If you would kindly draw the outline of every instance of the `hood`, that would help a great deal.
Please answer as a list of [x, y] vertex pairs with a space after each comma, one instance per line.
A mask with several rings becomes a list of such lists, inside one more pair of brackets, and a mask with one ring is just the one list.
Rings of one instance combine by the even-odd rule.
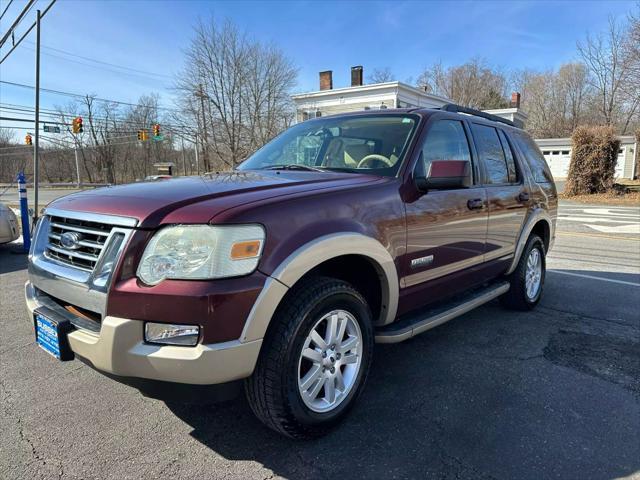
[[[180, 177], [168, 180], [142, 182], [83, 191], [60, 198], [51, 203], [48, 207], [65, 210], [130, 217], [137, 219], [140, 228], [153, 228], [163, 223], [205, 223], [221, 211], [242, 204], [299, 192], [355, 185], [374, 181], [380, 178], [367, 175], [330, 172], [267, 171], [263, 172], [250, 171], [213, 174], [194, 177]], [[193, 208], [197, 215], [186, 215], [184, 219], [171, 214], [177, 210], [188, 212], [191, 205], [200, 204], [205, 201], [207, 208]], [[171, 222], [163, 222], [170, 214]]]

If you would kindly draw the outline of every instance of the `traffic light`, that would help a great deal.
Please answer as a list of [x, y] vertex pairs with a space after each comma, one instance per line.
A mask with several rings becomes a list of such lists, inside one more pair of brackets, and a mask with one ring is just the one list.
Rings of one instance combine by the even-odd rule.
[[142, 141], [143, 139], [143, 132], [142, 130], [138, 130], [137, 135], [137, 137], [138, 141]]
[[159, 137], [160, 135], [160, 125], [158, 124], [154, 124], [153, 127], [153, 133], [155, 137]]
[[26, 145], [32, 145], [32, 136], [29, 134], [28, 133], [25, 137], [25, 141]]
[[148, 140], [148, 134], [146, 130], [138, 130], [137, 135], [137, 139], [140, 141], [144, 141]]
[[83, 121], [82, 117], [75, 117], [72, 123], [72, 130], [74, 134], [81, 133], [83, 132]]

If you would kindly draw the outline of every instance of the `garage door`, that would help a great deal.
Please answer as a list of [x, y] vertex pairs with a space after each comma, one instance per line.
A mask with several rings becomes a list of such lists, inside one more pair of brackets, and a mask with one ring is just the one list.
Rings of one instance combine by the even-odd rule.
[[547, 150], [543, 150], [543, 154], [550, 168], [552, 175], [556, 178], [566, 178], [568, 175], [568, 171], [570, 163], [570, 150], [567, 149], [563, 150]]

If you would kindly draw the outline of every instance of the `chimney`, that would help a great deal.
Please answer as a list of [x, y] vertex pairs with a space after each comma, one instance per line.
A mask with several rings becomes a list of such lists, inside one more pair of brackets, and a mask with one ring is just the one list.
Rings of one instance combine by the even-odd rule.
[[320, 90], [330, 90], [333, 88], [332, 75], [332, 71], [328, 70], [330, 71], [323, 71], [319, 73], [319, 76]]
[[352, 87], [357, 86], [362, 86], [363, 84], [363, 67], [361, 66], [355, 66], [351, 68], [351, 85]]
[[518, 92], [514, 92], [511, 94], [511, 98], [510, 107], [513, 108], [520, 108], [521, 98], [521, 94]]

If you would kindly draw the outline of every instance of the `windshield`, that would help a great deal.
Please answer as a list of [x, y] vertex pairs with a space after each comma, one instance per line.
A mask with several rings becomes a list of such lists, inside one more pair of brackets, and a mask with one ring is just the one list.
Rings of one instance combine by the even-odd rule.
[[417, 122], [417, 116], [402, 114], [366, 115], [316, 119], [297, 124], [267, 144], [237, 167], [240, 170], [271, 169], [312, 170], [333, 170], [390, 176], [394, 176], [399, 168]]

